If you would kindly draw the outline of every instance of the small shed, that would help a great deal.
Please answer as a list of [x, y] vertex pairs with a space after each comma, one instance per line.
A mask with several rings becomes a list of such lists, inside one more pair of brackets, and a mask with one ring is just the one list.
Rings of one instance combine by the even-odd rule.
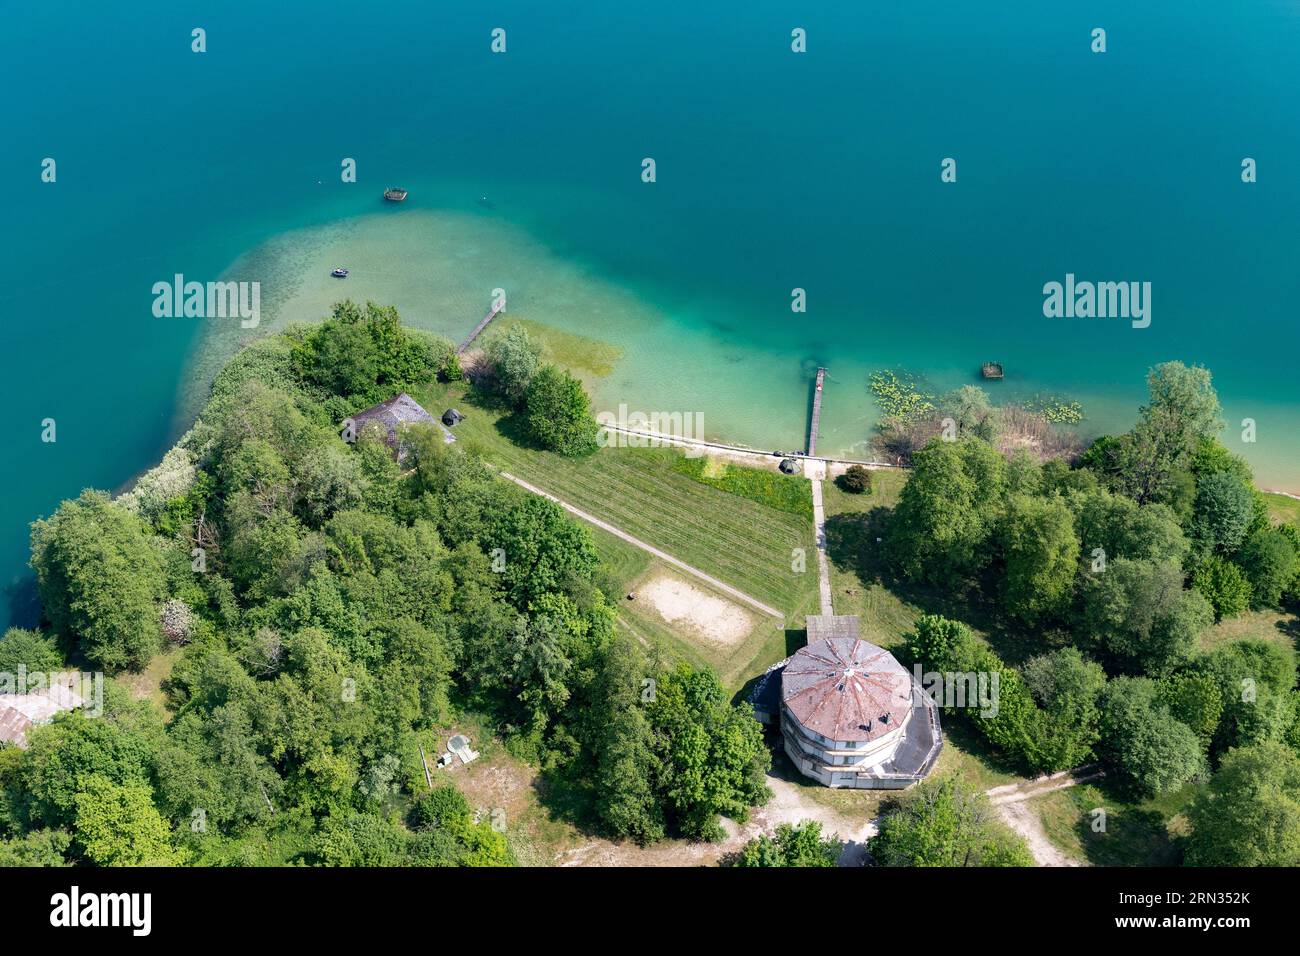
[[460, 412], [453, 408], [449, 408], [441, 415], [441, 420], [444, 425], [449, 427], [453, 427], [462, 421], [466, 417]]
[[783, 473], [789, 475], [799, 474], [800, 468], [800, 464], [796, 459], [786, 457], [779, 464], [779, 470]]

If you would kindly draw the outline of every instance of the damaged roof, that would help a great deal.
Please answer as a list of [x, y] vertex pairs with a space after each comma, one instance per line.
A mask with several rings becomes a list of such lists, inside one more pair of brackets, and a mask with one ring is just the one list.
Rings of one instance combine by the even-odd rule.
[[854, 637], [831, 637], [812, 642], [793, 656], [786, 665], [782, 677], [782, 700], [791, 715], [806, 729], [834, 741], [871, 741], [897, 730], [907, 720], [913, 705], [911, 674], [886, 650]]

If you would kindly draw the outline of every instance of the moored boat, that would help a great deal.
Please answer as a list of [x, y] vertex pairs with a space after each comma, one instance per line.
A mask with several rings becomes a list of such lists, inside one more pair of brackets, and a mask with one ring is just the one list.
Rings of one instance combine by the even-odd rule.
[[349, 270], [345, 268], [336, 268], [331, 271], [331, 276], [338, 278], [346, 278], [349, 274]]
[[404, 201], [408, 195], [408, 190], [397, 187], [388, 187], [384, 193], [384, 199], [389, 201], [398, 202]]

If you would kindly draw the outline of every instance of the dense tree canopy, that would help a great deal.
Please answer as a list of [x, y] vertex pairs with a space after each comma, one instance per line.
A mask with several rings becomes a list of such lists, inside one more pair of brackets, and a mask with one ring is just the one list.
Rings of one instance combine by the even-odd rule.
[[76, 643], [88, 661], [110, 671], [143, 666], [161, 644], [161, 602], [166, 588], [162, 559], [144, 522], [99, 492], [87, 491], [74, 501], [65, 502], [52, 517], [32, 524], [32, 562], [46, 616], [57, 634]]
[[950, 867], [990, 866], [1032, 866], [1034, 862], [1025, 844], [996, 819], [985, 797], [953, 779], [925, 781], [900, 796], [881, 818], [878, 834], [870, 839], [868, 847], [875, 864], [882, 866], [927, 866]]

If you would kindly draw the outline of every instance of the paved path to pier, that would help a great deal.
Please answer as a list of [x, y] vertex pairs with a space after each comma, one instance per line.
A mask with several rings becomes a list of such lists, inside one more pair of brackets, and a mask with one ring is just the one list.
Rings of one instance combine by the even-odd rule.
[[708, 574], [589, 514], [535, 486], [502, 470], [500, 476], [530, 492], [549, 499], [573, 515], [610, 533], [632, 545], [653, 555], [661, 560], [706, 582], [712, 587], [784, 622], [784, 614]]
[[821, 615], [831, 615], [835, 613], [833, 607], [829, 565], [826, 548], [825, 517], [821, 480], [814, 477], [811, 481], [819, 581]]

